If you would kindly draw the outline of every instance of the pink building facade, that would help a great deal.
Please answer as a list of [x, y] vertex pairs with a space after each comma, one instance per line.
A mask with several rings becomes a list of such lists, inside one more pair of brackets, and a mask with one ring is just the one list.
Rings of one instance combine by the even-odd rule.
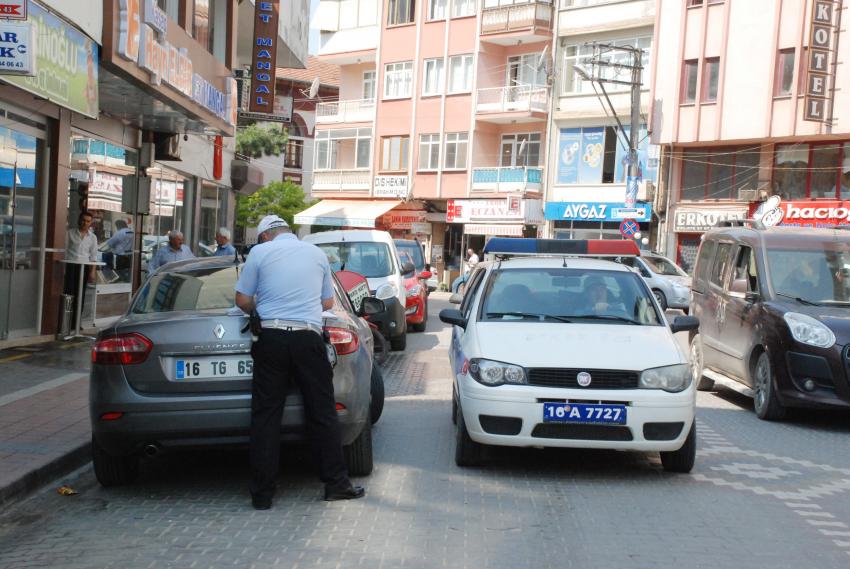
[[[685, 268], [691, 270], [701, 234], [719, 220], [748, 217], [765, 200], [784, 213], [781, 223], [817, 226], [849, 225], [847, 213], [850, 199], [850, 161], [850, 91], [842, 88], [850, 83], [850, 39], [835, 31], [848, 24], [847, 0], [821, 3], [814, 0], [658, 0], [655, 32], [658, 49], [653, 50], [652, 107], [652, 140], [662, 146], [663, 169], [656, 204], [662, 216], [658, 228], [661, 246]], [[812, 19], [817, 3], [830, 6], [820, 15], [822, 30], [817, 38], [812, 35]], [[810, 69], [820, 41], [825, 41], [822, 72]], [[822, 118], [807, 121], [813, 101]]]

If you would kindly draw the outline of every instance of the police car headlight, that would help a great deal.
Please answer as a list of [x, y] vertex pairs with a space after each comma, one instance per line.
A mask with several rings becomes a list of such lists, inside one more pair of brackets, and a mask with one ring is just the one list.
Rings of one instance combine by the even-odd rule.
[[473, 359], [470, 363], [469, 371], [472, 378], [483, 385], [492, 386], [496, 386], [506, 384], [527, 384], [525, 372], [522, 367], [501, 362], [484, 359]]
[[395, 284], [391, 283], [385, 283], [377, 288], [375, 295], [376, 298], [383, 300], [387, 300], [396, 297], [398, 293], [398, 289]]
[[670, 392], [680, 392], [688, 388], [692, 380], [690, 367], [686, 364], [676, 364], [678, 365], [666, 366], [645, 370], [640, 374], [639, 387], [646, 389], [661, 389]]
[[418, 284], [417, 284], [408, 289], [406, 293], [407, 297], [412, 297], [419, 296], [422, 290], [422, 286]]
[[787, 312], [783, 317], [787, 324], [794, 339], [799, 342], [809, 345], [822, 348], [827, 348], [831, 347], [835, 344], [836, 340], [834, 333], [820, 321], [807, 315], [791, 312]]

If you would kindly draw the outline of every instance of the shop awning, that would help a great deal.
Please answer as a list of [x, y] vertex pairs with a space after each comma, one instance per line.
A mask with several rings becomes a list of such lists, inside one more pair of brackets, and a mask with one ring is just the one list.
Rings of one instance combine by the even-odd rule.
[[374, 228], [376, 219], [400, 204], [398, 200], [365, 201], [351, 200], [323, 200], [294, 216], [294, 223], [301, 225], [318, 225], [365, 228]]
[[464, 224], [464, 233], [471, 235], [497, 236], [516, 237], [522, 237], [523, 233], [523, 225], [519, 224]]

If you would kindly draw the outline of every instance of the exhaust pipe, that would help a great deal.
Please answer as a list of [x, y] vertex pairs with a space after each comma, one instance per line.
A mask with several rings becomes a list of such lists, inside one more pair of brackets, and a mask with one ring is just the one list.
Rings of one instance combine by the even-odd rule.
[[145, 455], [149, 457], [153, 457], [157, 455], [160, 451], [159, 447], [155, 444], [151, 444], [144, 445], [143, 451]]

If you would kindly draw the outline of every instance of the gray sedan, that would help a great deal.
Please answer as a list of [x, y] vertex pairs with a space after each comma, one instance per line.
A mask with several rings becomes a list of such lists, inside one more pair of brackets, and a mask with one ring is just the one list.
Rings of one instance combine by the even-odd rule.
[[[132, 482], [138, 471], [140, 455], [152, 456], [168, 448], [247, 442], [250, 419], [252, 369], [251, 336], [244, 328], [248, 318], [234, 307], [234, 286], [242, 266], [227, 257], [175, 262], [160, 268], [137, 293], [127, 313], [113, 326], [100, 332], [93, 348], [90, 390], [90, 410], [94, 471], [101, 485], [108, 486]], [[383, 302], [370, 298], [361, 305], [361, 314], [356, 313], [340, 283], [334, 277], [334, 308], [324, 313], [324, 330], [330, 341], [329, 356], [334, 363], [334, 386], [344, 451], [351, 476], [370, 474], [373, 466], [371, 428], [383, 406], [383, 384], [379, 369], [373, 365], [373, 336], [361, 315], [382, 311]], [[303, 400], [293, 385], [282, 417], [281, 438], [284, 442], [306, 439]]]

